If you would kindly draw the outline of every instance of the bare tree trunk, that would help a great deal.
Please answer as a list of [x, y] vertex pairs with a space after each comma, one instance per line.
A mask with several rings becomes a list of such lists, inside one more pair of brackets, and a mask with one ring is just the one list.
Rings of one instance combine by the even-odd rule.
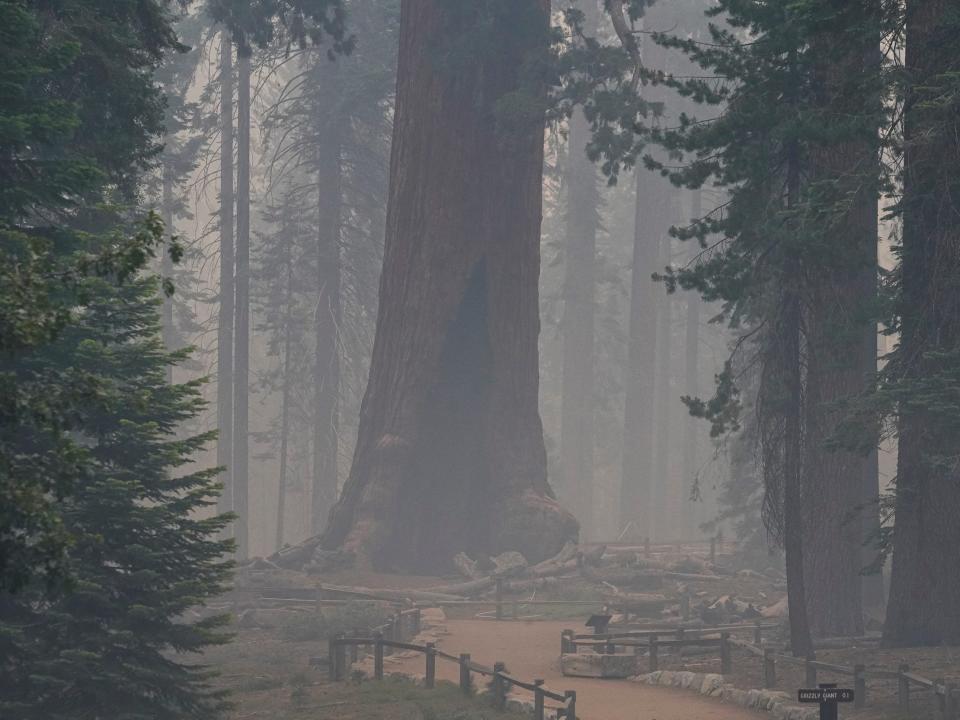
[[535, 102], [542, 99], [543, 88], [521, 84], [526, 60], [546, 48], [549, 10], [546, 0], [517, 0], [507, 12], [497, 5], [492, 30], [501, 40], [500, 46], [460, 62], [438, 63], [437, 53], [475, 30], [479, 6], [452, 6], [439, 0], [403, 0], [401, 16], [399, 65], [385, 252], [377, 326], [368, 386], [361, 410], [358, 440], [350, 476], [323, 537], [324, 547], [353, 551], [362, 565], [437, 570], [458, 551], [494, 553], [514, 548], [535, 562], [553, 556], [577, 530], [576, 521], [556, 504], [546, 480], [546, 456], [538, 407], [538, 285], [544, 118], [538, 113], [503, 116], [498, 101], [509, 93], [525, 93]]
[[658, 267], [658, 245], [652, 224], [653, 195], [657, 192], [655, 175], [640, 167], [634, 170], [636, 190], [634, 238], [632, 260], [628, 353], [624, 385], [625, 395], [620, 504], [620, 524], [622, 529], [632, 522], [631, 535], [649, 534], [652, 519], [653, 445], [654, 376], [657, 352], [656, 307], [658, 288], [650, 276]]
[[585, 150], [591, 130], [579, 108], [571, 118], [569, 140], [569, 192], [567, 206], [567, 229], [563, 296], [564, 312], [561, 327], [563, 342], [560, 451], [562, 487], [568, 492], [581, 525], [581, 536], [590, 538], [593, 530], [593, 511], [594, 415], [595, 269], [599, 195], [595, 164], [586, 157]]
[[234, 480], [234, 509], [238, 516], [236, 526], [237, 556], [241, 561], [249, 557], [249, 363], [250, 223], [250, 51], [240, 43], [238, 54], [238, 118], [237, 227], [235, 332], [233, 476]]
[[221, 513], [233, 510], [234, 490], [232, 475], [233, 407], [233, 332], [235, 291], [234, 282], [235, 255], [234, 250], [234, 174], [233, 151], [234, 140], [233, 123], [234, 91], [233, 76], [232, 41], [228, 31], [222, 31], [221, 37], [220, 79], [221, 85], [220, 121], [221, 125], [220, 184], [220, 251], [217, 380], [217, 465], [225, 468], [222, 478], [224, 487], [218, 502], [218, 509]]
[[[664, 292], [664, 287], [659, 285], [656, 304], [657, 312], [656, 340], [657, 356], [655, 390], [656, 394], [655, 415], [654, 480], [652, 501], [654, 512], [651, 534], [659, 540], [677, 539], [676, 514], [676, 501], [677, 490], [673, 471], [671, 453], [672, 440], [671, 434], [674, 403], [679, 402], [679, 395], [674, 393], [671, 382], [673, 373], [672, 320], [673, 296]], [[671, 238], [663, 231], [660, 235], [658, 273], [671, 262]], [[662, 210], [666, 213], [670, 207], [669, 203], [664, 203]], [[669, 214], [661, 219], [668, 222]]]
[[[161, 163], [162, 180], [161, 217], [167, 235], [175, 234], [173, 214], [173, 170], [168, 160]], [[161, 319], [162, 334], [164, 349], [168, 351], [176, 349], [176, 334], [174, 326], [174, 298], [164, 296], [163, 301]], [[161, 272], [164, 277], [169, 277], [173, 271], [173, 264], [169, 253], [162, 253]], [[173, 384], [173, 365], [168, 364], [165, 371], [167, 383]]]
[[315, 323], [316, 333], [316, 355], [314, 369], [315, 408], [313, 450], [312, 530], [315, 535], [320, 533], [337, 498], [338, 480], [338, 419], [340, 388], [339, 328], [341, 316], [341, 231], [342, 175], [340, 118], [331, 113], [324, 121], [318, 140], [318, 235], [317, 239], [318, 293]]
[[[682, 448], [681, 499], [682, 524], [684, 539], [693, 539], [699, 536], [699, 525], [702, 520], [703, 501], [699, 498], [691, 498], [691, 490], [695, 483], [699, 485], [697, 474], [699, 470], [699, 427], [697, 419], [686, 412], [684, 422], [684, 440]], [[685, 395], [698, 398], [700, 392], [699, 381], [699, 367], [700, 317], [701, 299], [698, 291], [692, 290], [686, 292], [685, 339]], [[701, 200], [702, 194], [698, 188], [691, 193], [691, 218], [700, 218], [702, 214]], [[693, 244], [692, 255], [697, 255], [700, 246]]]
[[283, 548], [285, 533], [286, 496], [287, 480], [289, 429], [289, 408], [290, 404], [292, 325], [293, 319], [293, 265], [291, 247], [286, 245], [285, 305], [282, 381], [281, 407], [280, 447], [275, 547], [276, 552]]
[[956, 111], [955, 84], [946, 79], [960, 71], [960, 63], [954, 50], [957, 30], [956, 4], [947, 0], [908, 1], [905, 71], [912, 84], [907, 97], [904, 121], [904, 157], [901, 337], [896, 369], [913, 402], [900, 402], [893, 565], [884, 640], [888, 646], [959, 644], [960, 640], [960, 473], [956, 467], [960, 438], [955, 407], [957, 354], [960, 349], [960, 200], [956, 177], [960, 176], [960, 120]]

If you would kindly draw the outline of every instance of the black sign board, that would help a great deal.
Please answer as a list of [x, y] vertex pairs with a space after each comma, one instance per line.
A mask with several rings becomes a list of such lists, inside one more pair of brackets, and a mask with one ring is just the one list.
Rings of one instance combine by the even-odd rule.
[[800, 689], [798, 692], [798, 699], [800, 703], [848, 703], [854, 701], [854, 691], [851, 689], [837, 688], [819, 688], [815, 689]]
[[838, 703], [848, 703], [854, 701], [854, 691], [850, 689], [837, 688], [835, 684], [824, 683], [815, 689], [799, 689], [798, 694], [798, 700], [802, 703], [818, 703], [820, 707], [820, 720], [838, 720]]

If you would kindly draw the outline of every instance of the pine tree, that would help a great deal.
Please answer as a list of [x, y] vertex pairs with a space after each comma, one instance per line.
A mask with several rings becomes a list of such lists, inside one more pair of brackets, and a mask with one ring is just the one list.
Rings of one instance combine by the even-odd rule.
[[223, 558], [231, 544], [214, 539], [230, 518], [223, 516], [201, 518], [203, 509], [216, 505], [218, 469], [194, 470], [188, 464], [212, 437], [212, 433], [177, 440], [175, 430], [202, 409], [198, 383], [171, 385], [167, 380], [167, 367], [184, 359], [185, 353], [164, 351], [160, 331], [156, 279], [144, 278], [121, 287], [106, 279], [84, 281], [85, 306], [55, 340], [30, 360], [34, 372], [50, 375], [82, 374], [97, 388], [96, 397], [75, 420], [71, 431], [84, 457], [84, 477], [61, 505], [63, 527], [71, 539], [67, 562], [74, 582], [69, 591], [44, 599], [42, 582], [33, 582], [16, 595], [0, 594], [0, 715], [21, 720], [85, 717], [218, 718], [225, 705], [221, 693], [210, 688], [207, 668], [178, 661], [171, 653], [194, 653], [228, 638], [218, 629], [227, 622], [224, 615], [191, 622], [182, 618], [187, 610], [222, 592], [231, 567]]
[[141, 225], [117, 223], [137, 198], [139, 174], [156, 154], [163, 107], [150, 75], [166, 52], [179, 48], [164, 8], [152, 1], [133, 5], [93, 0], [70, 0], [52, 6], [5, 1], [0, 7], [0, 324], [0, 589], [10, 589], [38, 576], [61, 577], [69, 538], [58, 506], [90, 472], [90, 456], [71, 433], [85, 408], [98, 400], [96, 379], [73, 368], [55, 375], [37, 361], [86, 301], [85, 279], [98, 276], [125, 282], [162, 247], [162, 228], [154, 217]]

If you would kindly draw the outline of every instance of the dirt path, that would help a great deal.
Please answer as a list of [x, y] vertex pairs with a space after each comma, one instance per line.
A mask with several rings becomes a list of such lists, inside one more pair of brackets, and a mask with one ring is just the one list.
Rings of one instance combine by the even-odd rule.
[[[449, 634], [441, 637], [439, 647], [450, 653], [470, 652], [473, 661], [492, 666], [495, 661], [504, 661], [508, 672], [524, 680], [544, 679], [548, 688], [556, 691], [573, 690], [577, 692], [577, 714], [584, 720], [758, 720], [764, 716], [748, 710], [705, 699], [691, 692], [649, 686], [624, 680], [604, 680], [564, 677], [560, 672], [558, 658], [560, 631], [571, 624], [567, 621], [498, 622], [475, 620], [449, 620], [445, 623]], [[458, 682], [457, 665], [439, 660], [437, 666], [438, 678]], [[404, 661], [398, 666], [404, 671], [423, 673], [423, 659], [419, 656]]]

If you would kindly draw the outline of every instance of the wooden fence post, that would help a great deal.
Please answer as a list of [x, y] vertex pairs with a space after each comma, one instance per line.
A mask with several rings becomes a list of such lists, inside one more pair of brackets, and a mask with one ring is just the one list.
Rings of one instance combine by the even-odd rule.
[[712, 536], [710, 540], [710, 550], [709, 559], [711, 564], [715, 563], [716, 557], [716, 536]]
[[564, 694], [566, 698], [566, 709], [564, 713], [566, 720], [576, 720], [576, 691], [571, 690], [567, 690]]
[[[358, 660], [359, 650], [359, 643], [353, 643], [350, 647], [350, 660], [351, 664], [355, 664]], [[362, 630], [355, 628], [353, 631], [353, 638], [359, 638], [364, 636], [364, 632]]]
[[898, 705], [903, 708], [909, 707], [910, 701], [910, 684], [906, 675], [910, 670], [909, 665], [905, 664], [900, 664], [898, 670]]
[[374, 655], [375, 677], [376, 680], [382, 680], [384, 675], [384, 657], [383, 634], [379, 631], [374, 634]]
[[649, 672], [654, 672], [658, 670], [658, 636], [655, 634], [649, 636], [648, 644], [649, 652], [648, 650], [649, 662]]
[[336, 681], [336, 664], [337, 642], [336, 635], [329, 637], [328, 640], [328, 676], [331, 681]]
[[720, 675], [729, 675], [732, 671], [732, 667], [731, 646], [729, 641], [730, 637], [730, 632], [722, 632], [720, 640]]
[[460, 688], [463, 693], [467, 695], [471, 694], [472, 690], [471, 673], [470, 667], [471, 657], [469, 653], [460, 654], [459, 666], [460, 670]]
[[760, 622], [758, 621], [755, 626], [754, 631], [754, 645], [758, 647], [762, 646], [762, 627]]
[[943, 720], [956, 720], [956, 705], [952, 685], [941, 679], [936, 682], [943, 685], [943, 694], [940, 700], [940, 704]]
[[534, 679], [533, 683], [535, 687], [534, 696], [534, 720], [545, 720], [545, 707], [543, 691], [541, 689], [544, 684], [544, 679]]
[[817, 669], [814, 663], [815, 658], [813, 653], [810, 651], [805, 660], [805, 679], [806, 687], [811, 688], [817, 688]]
[[415, 605], [413, 615], [413, 636], [419, 635], [422, 629], [422, 624], [421, 609]]
[[429, 641], [426, 645], [425, 656], [425, 679], [424, 683], [426, 688], [431, 689], [435, 686], [436, 659], [435, 643]]
[[764, 650], [763, 661], [764, 689], [772, 689], [776, 687], [776, 671], [775, 660], [772, 649], [768, 648]]
[[519, 604], [517, 599], [512, 599], [512, 619], [515, 620], [519, 618]]
[[867, 693], [865, 666], [862, 664], [856, 664], [854, 667], [854, 704], [855, 708], [861, 708], [865, 706]]
[[495, 616], [498, 621], [503, 619], [502, 597], [503, 593], [503, 583], [502, 578], [496, 578], [496, 585], [495, 595], [496, 605], [496, 612]]
[[505, 664], [502, 662], [495, 662], [493, 669], [494, 671], [492, 684], [494, 705], [497, 710], [504, 711], [506, 704], [506, 682], [501, 675], [505, 669]]

